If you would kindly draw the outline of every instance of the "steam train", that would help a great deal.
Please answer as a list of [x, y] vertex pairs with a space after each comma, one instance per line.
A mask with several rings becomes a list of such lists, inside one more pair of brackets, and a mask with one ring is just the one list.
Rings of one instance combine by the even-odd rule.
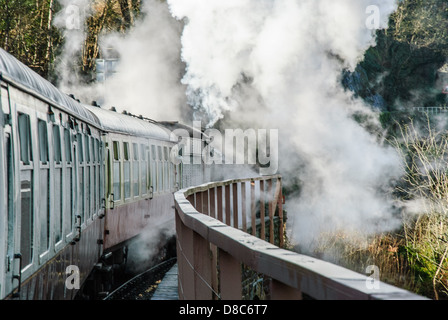
[[[97, 292], [102, 290], [102, 279], [114, 266], [124, 262], [126, 245], [146, 228], [155, 232], [174, 222], [173, 193], [176, 189], [210, 180], [210, 168], [202, 164], [176, 164], [168, 159], [179, 138], [173, 134], [173, 128], [183, 128], [193, 137], [196, 129], [173, 122], [158, 122], [93, 106], [88, 106], [63, 93], [6, 52], [0, 49], [0, 230], [0, 299], [73, 299], [88, 278], [95, 274]], [[201, 132], [197, 142], [206, 144]]]

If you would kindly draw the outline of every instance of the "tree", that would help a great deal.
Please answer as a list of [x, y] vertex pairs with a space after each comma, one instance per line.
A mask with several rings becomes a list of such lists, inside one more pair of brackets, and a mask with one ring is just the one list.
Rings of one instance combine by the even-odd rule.
[[48, 76], [49, 66], [54, 58], [55, 50], [62, 39], [57, 29], [52, 26], [52, 22], [55, 4], [53, 0], [43, 0], [39, 1], [23, 0], [0, 0], [0, 44], [4, 49], [12, 54], [44, 77]]

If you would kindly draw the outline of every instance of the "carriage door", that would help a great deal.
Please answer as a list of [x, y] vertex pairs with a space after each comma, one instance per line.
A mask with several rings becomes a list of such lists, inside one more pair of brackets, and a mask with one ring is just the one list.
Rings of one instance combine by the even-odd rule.
[[13, 255], [18, 252], [18, 248], [15, 248], [16, 240], [15, 242], [16, 227], [17, 225], [15, 219], [13, 203], [14, 195], [14, 181], [13, 168], [14, 168], [12, 143], [10, 131], [10, 127], [8, 125], [5, 129], [5, 138], [4, 142], [5, 150], [6, 177], [5, 182], [6, 186], [5, 190], [6, 202], [6, 221], [5, 229], [6, 233], [5, 238], [6, 242], [5, 271], [5, 295], [9, 294], [14, 288], [18, 286], [18, 282], [14, 278], [15, 273], [19, 272], [18, 268], [14, 269], [14, 261], [17, 257]]
[[73, 195], [74, 217], [74, 236], [72, 244], [74, 244], [80, 240], [81, 234], [81, 227], [82, 223], [81, 210], [80, 206], [83, 205], [79, 202], [80, 200], [79, 193], [84, 191], [80, 187], [79, 183], [80, 183], [78, 174], [79, 170], [78, 156], [78, 141], [74, 141], [73, 146], [73, 168], [74, 172], [73, 177]]

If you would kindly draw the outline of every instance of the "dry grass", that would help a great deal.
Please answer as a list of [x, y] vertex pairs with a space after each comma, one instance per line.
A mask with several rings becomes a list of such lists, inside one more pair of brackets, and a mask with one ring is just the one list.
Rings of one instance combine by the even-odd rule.
[[393, 233], [372, 236], [367, 239], [362, 235], [348, 235], [341, 232], [323, 235], [320, 239], [315, 254], [320, 257], [334, 262], [364, 274], [368, 265], [375, 265], [379, 267], [381, 280], [386, 282], [434, 299], [448, 299], [448, 139], [446, 133], [440, 133], [432, 129], [428, 120], [427, 126], [422, 129], [417, 129], [412, 122], [408, 125], [401, 127], [401, 136], [392, 141], [402, 158], [403, 168], [406, 174], [397, 186], [396, 195], [402, 206], [402, 228]]

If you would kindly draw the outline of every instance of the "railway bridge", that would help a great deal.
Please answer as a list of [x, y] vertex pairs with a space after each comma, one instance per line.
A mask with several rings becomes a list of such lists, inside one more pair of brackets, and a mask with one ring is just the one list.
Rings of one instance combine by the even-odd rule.
[[284, 227], [282, 185], [280, 175], [231, 180], [209, 183], [175, 192], [175, 213], [177, 240], [178, 299], [198, 300], [257, 299], [288, 300], [297, 299], [338, 299], [411, 300], [424, 298], [407, 291], [373, 279], [369, 276], [357, 273], [337, 265], [284, 249]]

